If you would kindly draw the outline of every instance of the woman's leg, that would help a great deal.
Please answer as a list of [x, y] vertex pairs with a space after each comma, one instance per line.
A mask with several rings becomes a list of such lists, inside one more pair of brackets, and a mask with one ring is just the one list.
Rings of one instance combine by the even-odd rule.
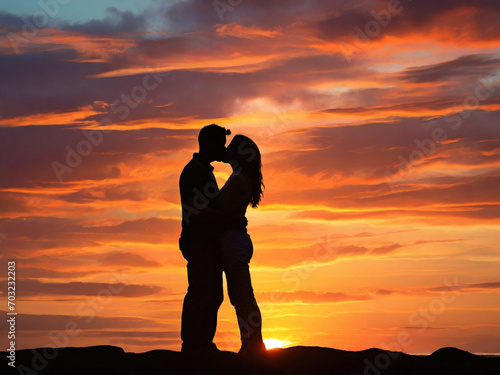
[[221, 243], [222, 258], [228, 286], [228, 293], [231, 303], [235, 308], [241, 335], [242, 347], [239, 353], [251, 355], [256, 352], [262, 352], [265, 348], [262, 338], [262, 319], [260, 311], [254, 296], [249, 269], [249, 263], [253, 253], [253, 246], [250, 237], [245, 232], [226, 232], [223, 237]]
[[246, 305], [241, 305], [235, 306], [236, 314], [240, 331], [242, 345], [239, 354], [250, 355], [258, 353], [265, 351], [265, 346], [262, 339], [262, 318], [261, 313], [256, 301], [254, 299], [254, 302]]

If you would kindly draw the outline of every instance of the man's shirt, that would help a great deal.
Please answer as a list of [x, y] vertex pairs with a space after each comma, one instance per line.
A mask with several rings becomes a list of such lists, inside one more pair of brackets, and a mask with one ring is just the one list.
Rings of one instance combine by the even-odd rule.
[[198, 153], [194, 153], [192, 159], [184, 168], [181, 174], [179, 182], [182, 210], [182, 236], [194, 235], [206, 233], [210, 233], [214, 228], [215, 223], [203, 222], [197, 217], [200, 212], [208, 207], [214, 209], [218, 209], [217, 198], [219, 191], [215, 177], [213, 173], [214, 167]]

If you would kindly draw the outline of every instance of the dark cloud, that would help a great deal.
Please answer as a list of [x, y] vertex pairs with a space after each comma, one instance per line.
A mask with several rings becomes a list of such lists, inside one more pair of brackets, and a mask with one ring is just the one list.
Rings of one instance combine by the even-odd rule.
[[[140, 157], [155, 153], [162, 153], [182, 149], [196, 143], [196, 130], [186, 130], [148, 129], [128, 131], [115, 131], [102, 133], [98, 130], [84, 130], [69, 126], [47, 126], [0, 127], [0, 165], [0, 187], [41, 186], [46, 182], [59, 182], [53, 163], [69, 166], [68, 161], [72, 164], [72, 170], [61, 174], [63, 181], [76, 181], [84, 179], [102, 180], [120, 177], [120, 163], [138, 162]], [[65, 201], [82, 202], [99, 193], [104, 200], [132, 199], [138, 201], [146, 198], [146, 193], [137, 185], [113, 185], [82, 190], [62, 196]], [[84, 143], [91, 146], [91, 154], [82, 157], [78, 152], [79, 145]], [[86, 153], [89, 149], [81, 148]]]
[[390, 295], [392, 295], [396, 292], [393, 290], [383, 289], [379, 289], [374, 293], [377, 295], [385, 296]]
[[356, 63], [351, 64], [347, 64], [344, 57], [341, 54], [335, 53], [330, 55], [303, 56], [276, 61], [271, 67], [262, 69], [254, 74], [249, 74], [252, 78], [256, 77], [258, 81], [265, 82], [269, 80], [276, 82], [281, 82], [288, 81], [291, 83], [301, 84], [305, 80], [319, 83], [327, 79], [348, 79], [356, 76], [362, 67], [358, 68]]
[[0, 103], [0, 118], [10, 118], [18, 116], [26, 116], [41, 113], [62, 113], [76, 109], [107, 97], [120, 96], [120, 87], [116, 88], [108, 87], [101, 81], [89, 80], [89, 76], [104, 72], [108, 65], [104, 63], [86, 62], [82, 63], [74, 61], [79, 55], [73, 50], [69, 49], [17, 54], [0, 55], [0, 79], [3, 83], [0, 87], [0, 95], [3, 99]]
[[2, 192], [0, 195], [0, 212], [5, 214], [12, 213], [25, 213], [29, 212], [30, 208], [26, 199], [26, 195], [17, 193], [6, 192]]
[[0, 219], [0, 225], [9, 236], [2, 241], [3, 247], [12, 251], [32, 251], [44, 249], [69, 247], [96, 246], [103, 242], [112, 241], [122, 241], [126, 243], [136, 243], [140, 242], [149, 243], [166, 243], [176, 241], [180, 228], [179, 220], [153, 218], [125, 221], [120, 224], [105, 226], [86, 225], [77, 219], [70, 219], [50, 217], [23, 217], [19, 218], [6, 218]]
[[[361, 13], [359, 11], [349, 10], [344, 13], [339, 14], [335, 12], [327, 18], [320, 21], [315, 25], [318, 31], [318, 35], [322, 38], [332, 40], [340, 40], [347, 37], [360, 38], [356, 33], [355, 28], [359, 28], [364, 34], [365, 25], [369, 22], [374, 20], [368, 11]], [[370, 38], [372, 40], [382, 37], [385, 33], [379, 33], [375, 36]], [[361, 38], [359, 43], [366, 43], [366, 41]]]
[[385, 245], [377, 247], [371, 250], [370, 250], [369, 254], [372, 255], [385, 255], [391, 253], [400, 248], [404, 247], [398, 243], [394, 243], [396, 244]]
[[266, 301], [270, 300], [275, 303], [299, 302], [310, 303], [332, 303], [350, 301], [365, 301], [373, 299], [373, 296], [368, 294], [351, 294], [339, 292], [329, 292], [323, 293], [310, 291], [300, 290], [301, 291], [287, 292], [258, 293], [259, 300], [266, 304]]
[[[493, 167], [500, 162], [500, 129], [497, 125], [500, 113], [496, 112], [475, 111], [460, 115], [461, 125], [455, 129], [450, 127], [453, 123], [441, 118], [429, 120], [423, 118], [407, 119], [353, 126], [324, 127], [286, 133], [279, 136], [287, 144], [300, 143], [307, 151], [291, 149], [270, 154], [264, 170], [264, 182], [267, 176], [265, 204], [323, 205], [338, 210], [325, 212], [311, 211], [293, 214], [301, 218], [312, 218], [328, 220], [397, 218], [402, 217], [414, 220], [451, 222], [456, 218], [470, 221], [479, 220], [495, 220], [500, 218], [498, 187], [500, 176], [497, 171], [479, 172]], [[296, 181], [289, 175], [292, 170], [305, 178], [324, 179], [320, 186], [314, 187], [304, 184], [287, 189], [283, 187], [282, 181]], [[431, 134], [436, 129], [442, 129], [449, 143], [431, 142]], [[441, 175], [432, 174], [433, 169], [441, 170], [448, 167], [458, 172]], [[443, 205], [442, 209], [435, 211], [436, 204]]]
[[[188, 119], [199, 118], [213, 119], [230, 116], [234, 111], [236, 102], [265, 96], [279, 105], [301, 102], [306, 109], [316, 109], [331, 101], [331, 96], [308, 89], [309, 85], [321, 84], [327, 81], [346, 82], [361, 76], [381, 79], [374, 72], [367, 69], [357, 60], [348, 64], [341, 54], [294, 57], [287, 59], [277, 58], [248, 73], [209, 71], [199, 68], [195, 70], [174, 70], [162, 73], [161, 81], [151, 90], [145, 90], [143, 84], [148, 73], [117, 77], [89, 78], [94, 75], [115, 69], [135, 67], [139, 61], [158, 62], [173, 59], [181, 65], [185, 59], [196, 61], [200, 53], [216, 57], [239, 53], [244, 47], [249, 55], [262, 54], [262, 41], [236, 38], [220, 38], [212, 34], [172, 36], [156, 40], [138, 40], [136, 46], [112, 57], [108, 63], [77, 62], [77, 52], [70, 50], [60, 50], [29, 54], [0, 56], [0, 65], [3, 69], [6, 84], [2, 96], [1, 112], [5, 119], [39, 113], [63, 113], [88, 108], [98, 113], [87, 115], [82, 111], [81, 120], [109, 120], [114, 123], [128, 123], [151, 119], [183, 123]], [[476, 78], [475, 73], [488, 72], [498, 64], [498, 60], [482, 55], [471, 55], [449, 62], [427, 67], [421, 67], [405, 70], [399, 77], [404, 80], [419, 81], [450, 77]], [[295, 49], [277, 41], [272, 41], [275, 50], [285, 55]], [[364, 95], [358, 112], [366, 111], [363, 106], [373, 101]], [[398, 110], [398, 105], [411, 107], [412, 103], [397, 103], [394, 108], [384, 105], [387, 110]], [[146, 94], [137, 102], [137, 89]], [[349, 92], [341, 97], [348, 102], [353, 94]], [[441, 101], [446, 104], [455, 97], [442, 97]], [[349, 110], [354, 113], [358, 108], [339, 108], [335, 111]], [[430, 98], [421, 104], [433, 105]], [[448, 90], [464, 86], [462, 81], [460, 86], [452, 86]], [[463, 91], [449, 94], [460, 95]], [[22, 96], [23, 102], [17, 99]]]
[[100, 257], [100, 261], [101, 261], [103, 265], [123, 266], [142, 267], [160, 267], [162, 264], [154, 260], [147, 259], [141, 255], [133, 253], [127, 252], [115, 252], [117, 251], [107, 253]]
[[178, 340], [179, 336], [179, 331], [107, 331], [94, 331], [86, 330], [88, 331], [82, 332], [82, 336], [89, 337], [94, 337], [105, 338], [109, 337], [134, 338], [161, 338], [174, 339]]
[[140, 297], [147, 296], [159, 293], [163, 288], [155, 286], [115, 283], [74, 282], [58, 283], [43, 282], [32, 279], [22, 279], [17, 281], [18, 285], [20, 299], [38, 295], [59, 295], [82, 296], [95, 296], [99, 298], [108, 299], [115, 297]]
[[[82, 119], [99, 121], [107, 117], [113, 122], [125, 122], [155, 118], [182, 120], [190, 117], [207, 118], [225, 117], [231, 113], [235, 99], [243, 99], [264, 96], [275, 96], [280, 102], [291, 102], [298, 97], [311, 99], [314, 94], [304, 89], [304, 81], [317, 82], [326, 79], [347, 79], [355, 75], [354, 66], [348, 66], [341, 55], [302, 57], [275, 61], [271, 66], [246, 74], [192, 71], [172, 71], [161, 77], [161, 82], [147, 81], [156, 88], [145, 91], [145, 97], [138, 104], [134, 99], [143, 87], [147, 73], [126, 76], [102, 78], [91, 78], [95, 75], [119, 68], [142, 66], [148, 62], [160, 63], [176, 58], [181, 66], [185, 59], [196, 61], [201, 53], [216, 59], [229, 53], [239, 54], [244, 47], [248, 54], [263, 54], [261, 41], [235, 38], [220, 38], [214, 34], [204, 35], [189, 35], [171, 36], [157, 40], [142, 39], [137, 41], [137, 45], [124, 52], [111, 56], [107, 63], [79, 62], [80, 55], [74, 50], [57, 50], [0, 56], [0, 65], [4, 90], [0, 90], [3, 100], [0, 106], [0, 112], [5, 119], [42, 113], [63, 113], [87, 107], [101, 113], [95, 116], [85, 116], [82, 112]], [[285, 55], [295, 49], [274, 40], [275, 50]], [[278, 84], [285, 83], [297, 85], [284, 90]]]
[[[449, 209], [440, 209], [439, 211], [428, 209], [417, 208], [413, 209], [414, 203], [410, 201], [406, 209], [372, 209], [369, 211], [364, 211], [360, 212], [355, 209], [355, 202], [350, 206], [354, 211], [335, 212], [325, 211], [303, 211], [295, 213], [290, 217], [294, 218], [323, 220], [327, 221], [342, 220], [358, 220], [363, 219], [372, 220], [370, 219], [378, 220], [397, 219], [402, 217], [411, 218], [411, 220], [419, 220], [423, 222], [431, 220], [435, 221], [438, 220], [445, 223], [451, 223], [458, 218], [463, 219], [470, 219], [471, 222], [476, 222], [481, 219], [488, 223], [496, 219], [500, 219], [500, 205], [481, 205], [481, 204], [462, 206], [456, 206]], [[403, 206], [403, 202], [398, 205]], [[422, 192], [425, 194], [426, 190]], [[456, 209], [460, 207], [463, 209]]]
[[[291, 26], [314, 33], [322, 38], [330, 40], [343, 40], [351, 43], [355, 35], [354, 28], [358, 27], [363, 31], [369, 22], [375, 20], [370, 12], [375, 12], [383, 18], [387, 17], [387, 1], [374, 0], [352, 1], [329, 0], [325, 1], [314, 0], [308, 1], [294, 0], [290, 1], [280, 0], [272, 1], [260, 0], [236, 2], [240, 4], [222, 9], [220, 17], [212, 2], [200, 0], [189, 0], [175, 3], [163, 13], [171, 31], [195, 31], [211, 32], [218, 23], [236, 23], [247, 27], [270, 28], [280, 28], [285, 29]], [[419, 1], [399, 0], [401, 13], [393, 13], [387, 26], [381, 28], [377, 34], [370, 37], [372, 41], [388, 35], [398, 36], [417, 33], [428, 33], [432, 25], [447, 30], [447, 34], [459, 37], [465, 32], [464, 28], [457, 27], [447, 19], [458, 10], [468, 10], [467, 25], [474, 32], [466, 36], [475, 39], [494, 39], [495, 30], [498, 34], [498, 26], [496, 20], [500, 11], [494, 1], [484, 0], [472, 2], [465, 0], [447, 0], [441, 1], [425, 0]]]
[[[338, 175], [339, 180], [353, 173], [368, 178], [383, 175], [384, 170], [390, 165], [398, 161], [397, 157], [402, 151], [394, 148], [403, 147], [411, 149], [413, 140], [418, 136], [417, 132], [425, 135], [425, 126], [420, 119], [406, 119], [400, 122], [371, 123], [360, 126], [349, 126], [327, 127], [309, 130], [300, 135], [301, 142], [308, 151], [293, 150], [283, 151], [283, 157], [286, 153], [286, 161], [277, 155], [273, 155], [272, 159], [276, 160], [276, 164], [289, 163], [304, 173], [311, 175], [321, 172], [327, 176]], [[266, 166], [273, 169], [288, 170], [268, 162]], [[294, 138], [294, 133], [282, 134], [283, 138], [289, 137]]]
[[[486, 0], [471, 2], [467, 0], [447, 0], [441, 1], [425, 0], [421, 1], [399, 0], [399, 12], [393, 12], [388, 16], [386, 1], [362, 1], [350, 2], [349, 6], [341, 7], [335, 7], [325, 2], [323, 10], [327, 16], [315, 22], [311, 22], [313, 30], [317, 30], [317, 35], [328, 40], [342, 40], [358, 48], [363, 48], [366, 44], [389, 35], [400, 37], [404, 35], [419, 33], [431, 33], [431, 26], [445, 30], [447, 35], [443, 35], [444, 38], [462, 37], [466, 35], [472, 39], [493, 39], [493, 30], [499, 30], [495, 20], [500, 12], [498, 6], [493, 2]], [[461, 9], [468, 9], [470, 14], [467, 18], [468, 24], [463, 27], [456, 27], [453, 22], [453, 13]], [[383, 25], [375, 17], [383, 20]], [[378, 27], [373, 26], [376, 22]], [[459, 20], [464, 22], [463, 18]]]
[[[140, 14], [135, 14], [130, 11], [122, 11], [115, 7], [108, 7], [106, 10], [106, 17], [99, 19], [94, 19], [81, 23], [69, 22], [58, 18], [57, 14], [49, 19], [47, 24], [37, 28], [39, 29], [50, 28], [55, 28], [60, 30], [75, 31], [87, 34], [94, 34], [107, 35], [121, 33], [136, 33], [148, 30], [148, 16], [146, 13]], [[2, 11], [0, 11], [0, 27], [6, 28], [14, 32], [17, 32], [19, 36], [25, 36], [22, 32], [22, 27], [26, 25], [26, 19], [32, 23], [34, 15], [17, 15]]]
[[[127, 280], [126, 272], [135, 272], [131, 270], [136, 266], [132, 262], [137, 261], [139, 267], [150, 267], [156, 264], [154, 260], [150, 260], [136, 253], [123, 251], [109, 250], [110, 253], [121, 253], [129, 262], [119, 260], [111, 256], [106, 260], [107, 251], [98, 252], [103, 249], [98, 249], [94, 252], [89, 249], [82, 251], [78, 249], [62, 255], [58, 252], [51, 256], [47, 255], [47, 251], [43, 254], [21, 254], [15, 258], [23, 264], [22, 270], [17, 271], [19, 278], [46, 279], [70, 279], [81, 278], [92, 275], [107, 275], [111, 272], [114, 272], [109, 280]], [[136, 245], [135, 250], [138, 252], [141, 247]], [[112, 267], [103, 267], [104, 263]], [[9, 256], [14, 255], [10, 251]]]
[[24, 278], [28, 278], [63, 279], [72, 279], [87, 276], [98, 273], [103, 272], [102, 270], [88, 271], [74, 271], [68, 272], [64, 271], [60, 271], [52, 269], [29, 267], [24, 266], [20, 274]]
[[95, 19], [82, 23], [64, 23], [59, 27], [63, 30], [78, 31], [88, 34], [105, 34], [124, 33], [143, 32], [148, 29], [148, 21], [146, 15], [137, 15], [129, 11], [121, 11], [115, 7], [107, 7], [106, 12], [107, 16], [103, 19]]
[[191, 31], [195, 30], [200, 31], [210, 31], [213, 25], [221, 22], [211, 1], [190, 0], [184, 1], [176, 2], [163, 12], [167, 28], [173, 31]]
[[499, 9], [495, 2], [485, 0], [480, 0], [472, 2], [465, 0], [447, 0], [439, 1], [425, 0], [416, 2], [411, 0], [400, 0], [404, 7], [404, 14], [412, 21], [415, 26], [420, 26], [430, 20], [451, 12], [454, 10], [461, 8], [472, 8], [483, 14], [493, 13], [498, 15]]
[[[472, 162], [479, 164], [494, 162], [499, 157], [494, 152], [496, 145], [487, 141], [500, 139], [500, 128], [496, 125], [500, 116], [500, 112], [473, 111], [459, 116], [460, 120], [459, 126], [450, 118], [395, 118], [391, 121], [385, 121], [354, 126], [337, 126], [306, 129], [298, 133], [292, 132], [280, 134], [279, 139], [300, 141], [301, 145], [309, 151], [289, 150], [274, 153], [268, 157], [274, 161], [265, 165], [274, 172], [287, 171], [295, 168], [308, 175], [313, 175], [321, 172], [327, 177], [337, 176], [340, 184], [343, 178], [354, 177], [373, 179], [385, 179], [388, 172], [390, 176], [398, 173], [398, 166], [405, 166], [401, 161], [405, 161], [411, 167], [409, 157], [412, 152], [419, 154], [419, 159], [412, 155], [412, 161], [423, 163], [432, 163], [436, 157], [453, 153], [453, 163], [468, 164]], [[457, 142], [444, 144], [431, 140], [434, 129], [441, 129], [441, 139]], [[363, 185], [369, 191], [378, 187]], [[411, 176], [413, 171], [409, 170], [406, 176]], [[471, 162], [470, 153], [476, 156]], [[492, 154], [481, 152], [492, 150]]]
[[[454, 214], [450, 212], [438, 213], [434, 216], [449, 215], [467, 217], [478, 219], [482, 218], [487, 219], [499, 218], [500, 211], [498, 205], [490, 206], [481, 204], [485, 202], [498, 203], [498, 193], [493, 185], [500, 183], [500, 176], [487, 176], [484, 177], [464, 179], [461, 183], [453, 186], [439, 186], [423, 187], [407, 192], [398, 192], [382, 197], [371, 198], [364, 200], [365, 204], [381, 207], [381, 206], [397, 202], [399, 206], [414, 207], [431, 206], [437, 202], [442, 205], [469, 206], [473, 211]], [[478, 206], [471, 206], [475, 204]]]
[[155, 346], [159, 346], [164, 347], [167, 345], [178, 344], [180, 339], [176, 338], [171, 338], [159, 340], [154, 340], [150, 339], [146, 340], [142, 340], [129, 338], [129, 339], [119, 339], [110, 340], [110, 344], [120, 345], [127, 344], [125, 345], [142, 346], [148, 347]]
[[[256, 0], [249, 2], [244, 0], [231, 2], [221, 1], [188, 0], [176, 2], [165, 10], [163, 14], [169, 30], [174, 31], [198, 31], [211, 32], [217, 24], [235, 22], [247, 26], [285, 26], [296, 20], [298, 15], [306, 19], [316, 17], [327, 9], [341, 5], [342, 1], [334, 0], [323, 1], [313, 0], [305, 2], [301, 0], [276, 0], [272, 1]], [[217, 3], [221, 6], [213, 5]]]
[[[165, 90], [169, 90], [166, 73], [158, 72], [153, 68], [143, 74], [139, 74], [115, 77], [94, 78], [92, 76], [118, 68], [108, 63], [83, 61], [78, 61], [81, 57], [79, 53], [72, 49], [57, 49], [48, 51], [19, 54], [0, 55], [0, 78], [3, 84], [0, 88], [1, 101], [0, 106], [0, 119], [6, 119], [37, 114], [66, 114], [72, 112], [81, 113], [81, 119], [90, 118], [88, 112], [92, 110], [116, 113], [116, 117], [106, 116], [113, 122], [158, 116], [169, 117], [161, 106], [169, 104], [173, 100]], [[161, 100], [166, 94], [166, 102]]]
[[3, 11], [0, 10], [0, 30], [4, 28], [10, 30], [20, 29], [23, 25], [24, 24], [22, 18], [22, 17]]
[[405, 69], [401, 75], [401, 79], [413, 82], [421, 83], [426, 82], [440, 82], [461, 77], [472, 77], [476, 79], [479, 77], [487, 77], [496, 71], [500, 69], [500, 59], [493, 56], [492, 55], [468, 55], [462, 56], [453, 60], [431, 65], [418, 67], [413, 67]]
[[82, 189], [76, 192], [65, 195], [60, 198], [63, 200], [76, 203], [85, 203], [99, 201], [99, 200], [106, 201], [116, 201], [120, 200], [137, 201], [145, 201], [148, 197], [148, 193], [144, 191], [139, 183], [131, 183], [133, 184], [112, 185], [89, 188]]
[[[165, 121], [169, 118], [173, 120], [189, 117], [195, 117], [209, 119], [226, 117], [230, 112], [235, 98], [240, 97], [244, 98], [254, 96], [256, 91], [256, 85], [246, 85], [244, 75], [236, 74], [224, 74], [211, 72], [181, 71], [171, 71], [164, 89], [152, 91], [151, 96], [157, 107], [146, 104], [144, 108], [135, 108], [125, 120], [145, 119], [161, 116]], [[122, 112], [119, 108], [124, 104], [120, 104], [114, 113], [111, 106], [107, 111], [95, 116], [85, 118], [100, 121], [104, 118], [109, 118], [114, 122], [118, 122]], [[245, 94], [235, 93], [233, 87], [240, 87]], [[167, 107], [160, 106], [168, 103]]]
[[[421, 181], [422, 187], [414, 183], [406, 185], [402, 183], [400, 187], [401, 191], [390, 192], [389, 186], [383, 184], [374, 186], [372, 192], [368, 191], [358, 194], [354, 193], [356, 187], [347, 186], [343, 189], [350, 192], [350, 196], [338, 194], [341, 189], [306, 190], [303, 192], [290, 194], [280, 191], [281, 199], [273, 194], [268, 198], [271, 202], [284, 204], [288, 202], [298, 203], [303, 202], [323, 204], [332, 208], [352, 209], [354, 212], [347, 212], [337, 213], [317, 211], [297, 213], [293, 217], [322, 219], [327, 220], [364, 219], [382, 219], [404, 217], [415, 219], [439, 221], [444, 218], [460, 218], [489, 221], [500, 218], [500, 208], [496, 186], [500, 181], [500, 176], [486, 176], [474, 178], [463, 178], [458, 184], [447, 186], [437, 184], [428, 186]], [[438, 211], [431, 208], [437, 204], [450, 207], [449, 209], [444, 208]], [[371, 212], [355, 212], [360, 208], [366, 209], [371, 208]], [[399, 207], [387, 211], [386, 207]]]
[[[189, 0], [170, 3], [157, 3], [142, 13], [137, 15], [129, 11], [122, 11], [115, 7], [108, 7], [104, 18], [91, 20], [83, 23], [73, 23], [60, 20], [56, 22], [59, 28], [91, 34], [133, 33], [159, 29], [172, 32], [213, 32], [217, 24], [234, 22], [247, 27], [253, 26], [265, 28], [272, 27], [286, 28], [292, 24], [317, 30], [319, 34], [330, 39], [350, 34], [356, 26], [363, 28], [372, 18], [370, 11], [379, 12], [386, 9], [386, 1], [375, 0], [348, 2], [337, 0], [318, 1], [286, 0], [268, 1], [264, 0], [244, 1], [229, 3], [222, 1], [225, 6], [215, 7], [213, 2], [201, 0]], [[487, 28], [491, 31], [491, 24], [494, 24], [494, 15], [498, 14], [498, 8], [493, 2], [486, 0], [472, 2], [465, 0], [423, 1], [400, 0], [403, 10], [400, 14], [394, 15], [387, 29], [390, 33], [412, 32], [433, 21], [440, 20], [457, 9], [472, 8], [475, 12], [471, 11], [474, 20], [483, 20], [483, 29]], [[22, 17], [4, 12], [0, 12], [0, 19], [5, 28], [19, 29], [23, 25]]]
[[484, 290], [493, 289], [500, 289], [500, 282], [486, 282], [482, 283], [468, 284], [466, 288], [469, 289], [486, 289]]
[[[396, 103], [388, 106], [386, 105], [367, 105], [360, 107], [346, 107], [330, 108], [323, 111], [323, 112], [335, 114], [350, 114], [354, 115], [369, 114], [391, 115], [396, 112], [406, 112], [410, 114], [417, 112], [452, 110], [456, 111], [456, 106], [464, 102], [464, 96], [447, 96], [449, 97], [437, 98], [428, 98], [432, 100], [415, 101]], [[500, 95], [493, 94], [487, 99], [481, 100], [481, 105], [491, 105], [500, 104]], [[468, 96], [473, 91], [469, 90], [465, 87], [462, 87], [465, 96]], [[479, 85], [477, 77], [474, 77], [475, 85]], [[363, 102], [367, 103], [370, 98], [362, 98]], [[396, 98], [392, 101], [397, 102], [401, 100]], [[378, 97], [379, 100], [384, 101], [385, 98]], [[371, 100], [377, 100], [376, 97]], [[487, 91], [482, 91], [480, 92], [484, 93]], [[404, 100], [407, 98], [400, 98]]]
[[[254, 26], [263, 28], [274, 27], [281, 27], [285, 28], [293, 24], [300, 26], [323, 19], [334, 14], [346, 14], [346, 18], [355, 14], [349, 10], [355, 8], [368, 10], [377, 5], [372, 1], [368, 1], [366, 5], [364, 1], [351, 2], [347, 3], [341, 0], [328, 0], [324, 1], [316, 0], [305, 1], [299, 0], [277, 0], [273, 1], [257, 0], [250, 2], [244, 1], [234, 2], [235, 6], [220, 7], [218, 11], [212, 2], [208, 2], [201, 0], [191, 0], [176, 3], [165, 12], [165, 17], [172, 26], [172, 29], [185, 31], [200, 30], [207, 32], [213, 29], [215, 25], [222, 23], [237, 23], [244, 26], [250, 27]], [[219, 3], [231, 5], [223, 1]]]
[[457, 283], [444, 286], [438, 286], [425, 289], [432, 292], [451, 291], [455, 291], [473, 293], [479, 291], [484, 291], [488, 292], [492, 289], [500, 289], [500, 282], [484, 282], [480, 283], [460, 284]]
[[16, 316], [16, 320], [23, 331], [39, 330], [42, 329], [46, 331], [57, 331], [66, 332], [70, 334], [78, 335], [78, 330], [93, 329], [132, 329], [137, 328], [150, 327], [154, 325], [153, 321], [149, 319], [130, 317], [102, 317], [96, 316], [97, 311], [93, 310], [91, 306], [83, 306], [80, 315], [73, 315], [23, 314], [21, 313]]
[[[394, 243], [386, 245], [372, 246], [350, 245], [341, 245], [334, 239], [328, 237], [324, 238], [316, 238], [313, 246], [296, 247], [293, 252], [288, 252], [285, 258], [281, 256], [284, 249], [278, 249], [276, 253], [267, 253], [265, 258], [259, 258], [254, 261], [260, 266], [269, 266], [275, 268], [288, 268], [294, 266], [300, 266], [307, 270], [308, 267], [315, 267], [317, 264], [329, 262], [338, 259], [359, 257], [372, 255], [377, 256], [393, 253], [404, 246], [398, 243]], [[287, 277], [288, 281], [293, 282], [297, 276], [291, 272]]]
[[[238, 108], [236, 103], [255, 98], [267, 97], [281, 105], [285, 105], [299, 101], [307, 107], [317, 108], [319, 101], [326, 101], [327, 95], [317, 93], [305, 87], [305, 83], [312, 84], [321, 83], [327, 80], [338, 80], [345, 81], [363, 74], [365, 70], [356, 64], [347, 65], [345, 60], [339, 53], [328, 56], [311, 56], [277, 60], [260, 69], [247, 73], [206, 71], [201, 70], [182, 70], [170, 71], [164, 86], [150, 93], [150, 97], [155, 106], [147, 104], [131, 110], [126, 121], [159, 117], [179, 121], [186, 117], [191, 117], [211, 119], [230, 116]], [[100, 121], [106, 117], [119, 124], [121, 114], [116, 111], [117, 107], [106, 107], [97, 115], [87, 117], [84, 119]], [[170, 52], [164, 46], [165, 40], [147, 42], [157, 46], [151, 50]], [[161, 107], [162, 103], [168, 103], [168, 107]], [[217, 54], [217, 50], [206, 53]], [[153, 52], [158, 55], [163, 52]], [[133, 51], [128, 52], [135, 56]]]

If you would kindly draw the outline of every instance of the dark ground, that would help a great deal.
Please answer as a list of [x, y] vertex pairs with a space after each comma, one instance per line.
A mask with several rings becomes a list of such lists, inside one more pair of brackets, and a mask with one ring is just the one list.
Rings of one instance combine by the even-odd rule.
[[389, 352], [378, 349], [370, 349], [358, 352], [351, 352], [320, 347], [293, 347], [282, 349], [275, 349], [268, 352], [267, 359], [258, 361], [242, 358], [233, 352], [223, 352], [212, 354], [187, 355], [167, 350], [156, 350], [140, 354], [126, 353], [120, 347], [106, 346], [93, 346], [95, 347], [76, 348], [21, 350], [16, 352], [16, 370], [8, 366], [4, 366], [8, 361], [6, 352], [1, 352], [2, 366], [9, 370], [1, 373], [32, 375], [44, 374], [71, 375], [99, 375], [103, 374], [130, 375], [183, 374], [242, 374], [274, 374], [293, 375], [298, 374], [381, 375], [401, 374], [406, 375], [420, 374], [427, 375], [454, 375], [458, 374], [477, 375], [500, 375], [500, 358], [488, 358], [477, 356], [455, 348], [442, 348], [428, 356], [415, 356], [397, 352]]

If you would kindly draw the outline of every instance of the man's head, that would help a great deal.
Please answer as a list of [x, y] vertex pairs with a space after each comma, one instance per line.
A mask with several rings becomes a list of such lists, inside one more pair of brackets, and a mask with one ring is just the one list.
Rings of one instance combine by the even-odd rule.
[[231, 134], [230, 130], [215, 124], [211, 124], [206, 126], [201, 129], [198, 138], [199, 147], [200, 153], [207, 158], [210, 162], [215, 161], [220, 161], [223, 159], [225, 152], [226, 136]]

